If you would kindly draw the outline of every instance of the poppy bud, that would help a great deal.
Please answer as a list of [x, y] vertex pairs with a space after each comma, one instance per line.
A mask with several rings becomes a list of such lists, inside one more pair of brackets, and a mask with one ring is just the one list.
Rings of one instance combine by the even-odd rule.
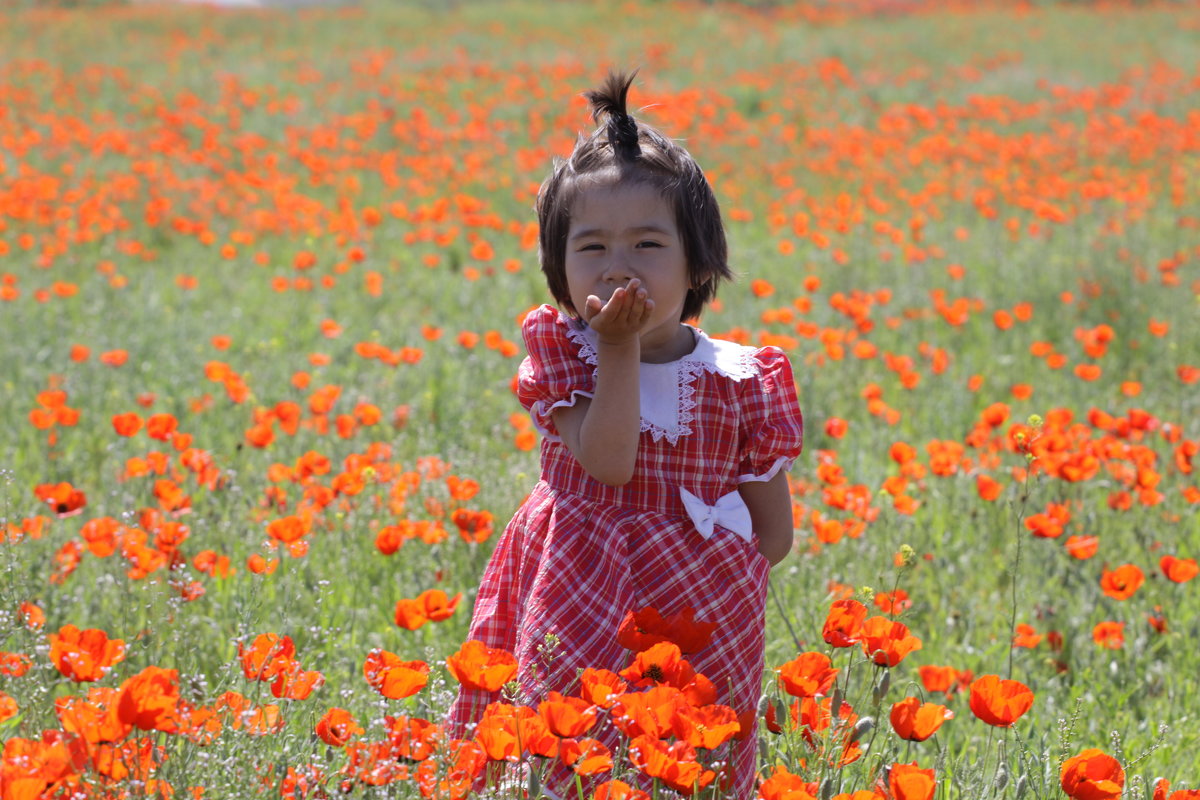
[[818, 795], [819, 795], [819, 800], [831, 800], [835, 790], [835, 786], [832, 776], [827, 776], [820, 784]]
[[864, 716], [858, 720], [853, 729], [848, 740], [851, 743], [856, 742], [872, 730], [875, 726], [875, 722], [873, 718], [869, 716]]
[[994, 786], [997, 791], [1002, 791], [1007, 784], [1009, 777], [1006, 764], [1001, 762], [998, 767], [994, 782]]
[[873, 690], [873, 700], [878, 705], [886, 695], [890, 687], [890, 670], [884, 669], [879, 677]]
[[1028, 775], [1023, 773], [1018, 779], [1015, 789], [1015, 800], [1021, 800], [1028, 788]]
[[834, 691], [831, 697], [830, 712], [833, 716], [839, 715], [843, 700], [842, 694], [840, 686], [835, 686]]
[[765, 694], [761, 696], [757, 706], [756, 715], [760, 718], [765, 716], [770, 705], [770, 697]]
[[534, 798], [541, 797], [542, 795], [538, 771], [534, 769], [530, 769], [528, 775], [528, 796]]

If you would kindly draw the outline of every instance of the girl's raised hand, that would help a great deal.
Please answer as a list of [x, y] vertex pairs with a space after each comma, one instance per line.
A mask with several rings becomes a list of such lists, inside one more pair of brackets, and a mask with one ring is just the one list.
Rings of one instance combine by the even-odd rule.
[[605, 302], [595, 295], [588, 296], [583, 313], [584, 319], [599, 336], [603, 343], [620, 344], [636, 339], [649, 320], [655, 304], [637, 278], [632, 278], [626, 286], [616, 288], [610, 298]]

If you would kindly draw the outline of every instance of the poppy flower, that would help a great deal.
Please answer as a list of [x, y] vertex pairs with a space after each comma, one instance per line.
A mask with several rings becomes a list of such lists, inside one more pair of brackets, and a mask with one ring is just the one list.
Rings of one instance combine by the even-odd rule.
[[644, 735], [656, 738], [663, 738], [671, 733], [671, 721], [676, 705], [687, 703], [679, 690], [670, 686], [657, 686], [642, 692], [628, 692], [620, 695], [615, 699], [612, 711], [612, 719], [615, 726], [627, 737], [631, 739]]
[[970, 687], [969, 705], [975, 716], [987, 724], [999, 727], [1010, 727], [1031, 708], [1034, 698], [1033, 692], [1026, 685], [1014, 680], [1001, 679], [996, 675], [985, 675], [974, 681]]
[[442, 589], [431, 589], [423, 592], [415, 599], [402, 599], [398, 601], [395, 610], [395, 621], [398, 626], [410, 630], [416, 630], [428, 622], [438, 622], [449, 618], [454, 612], [463, 596], [460, 592], [450, 599]]
[[1104, 570], [1100, 582], [1101, 589], [1108, 596], [1116, 600], [1125, 600], [1132, 596], [1141, 586], [1145, 579], [1142, 570], [1134, 564], [1125, 564], [1112, 571]]
[[1160, 568], [1165, 577], [1176, 583], [1185, 583], [1196, 577], [1200, 572], [1200, 567], [1194, 559], [1179, 559], [1172, 555], [1163, 555], [1159, 562]]
[[538, 704], [538, 712], [553, 735], [562, 738], [572, 738], [577, 737], [590, 730], [597, 720], [597, 709], [582, 698], [565, 697], [559, 693], [552, 691], [547, 694], [546, 699]]
[[109, 639], [107, 633], [99, 629], [81, 629], [69, 624], [64, 626], [55, 634], [49, 634], [50, 651], [49, 657], [61, 674], [75, 681], [88, 682], [99, 680], [117, 663], [123, 659], [125, 654], [125, 642], [120, 639]]
[[587, 668], [580, 675], [581, 688], [579, 693], [582, 698], [593, 705], [603, 708], [610, 708], [613, 704], [615, 697], [626, 691], [627, 683], [616, 674], [608, 670]]
[[1093, 628], [1092, 635], [1094, 642], [1102, 648], [1117, 650], [1122, 648], [1124, 644], [1124, 623], [1115, 621], [1102, 621]]
[[780, 685], [789, 695], [796, 697], [812, 697], [825, 694], [833, 684], [838, 674], [838, 670], [832, 666], [832, 659], [820, 652], [807, 652], [788, 662], [777, 669]]
[[489, 648], [478, 640], [471, 640], [464, 643], [456, 653], [448, 657], [446, 663], [452, 675], [466, 688], [489, 692], [497, 691], [516, 675], [518, 666], [515, 657], [505, 650]]
[[42, 484], [35, 487], [35, 496], [50, 506], [59, 518], [66, 518], [80, 513], [87, 504], [86, 494], [68, 482], [61, 482], [56, 484]]
[[13, 698], [0, 690], [0, 724], [16, 716], [19, 712], [19, 707], [17, 703]]
[[893, 800], [932, 800], [937, 787], [933, 769], [920, 769], [915, 762], [910, 764], [893, 764], [888, 773], [888, 789]]
[[267, 633], [256, 636], [252, 644], [247, 648], [242, 642], [238, 642], [238, 651], [244, 675], [247, 679], [265, 681], [274, 679], [294, 663], [295, 647], [290, 637], [273, 633]]
[[835, 600], [831, 605], [822, 632], [824, 641], [832, 646], [840, 648], [849, 647], [858, 642], [861, 635], [862, 624], [868, 613], [868, 609], [860, 602], [851, 598]]
[[396, 717], [386, 716], [385, 720], [388, 742], [391, 748], [393, 757], [413, 761], [421, 761], [432, 755], [442, 741], [443, 733], [441, 726], [419, 717], [401, 716]]
[[924, 741], [934, 734], [945, 721], [954, 718], [954, 712], [941, 705], [933, 703], [922, 703], [917, 697], [908, 697], [892, 705], [890, 716], [890, 722], [897, 735], [904, 739], [912, 741]]
[[150, 666], [122, 683], [116, 701], [117, 716], [122, 722], [143, 730], [156, 730], [170, 733], [177, 731], [180, 718], [178, 710], [179, 699], [178, 670]]
[[681, 704], [675, 707], [671, 720], [671, 730], [677, 738], [698, 749], [713, 750], [719, 747], [739, 733], [741, 726], [737, 715], [731, 707], [715, 704], [698, 707], [687, 704]]
[[32, 659], [27, 655], [20, 653], [6, 652], [0, 651], [0, 675], [5, 675], [13, 677], [21, 677], [32, 667], [33, 663]]
[[597, 786], [593, 795], [593, 800], [651, 800], [650, 795], [644, 791], [619, 780], [614, 779], [603, 783]]
[[911, 652], [921, 649], [922, 645], [920, 639], [910, 634], [908, 627], [902, 623], [880, 616], [867, 618], [863, 623], [861, 643], [864, 653], [880, 666], [893, 667]]
[[658, 684], [666, 684], [681, 689], [688, 685], [694, 679], [696, 674], [690, 663], [683, 658], [679, 647], [672, 642], [666, 641], [654, 645], [646, 650], [638, 653], [631, 665], [618, 674], [636, 688], [646, 687]]
[[612, 753], [603, 743], [596, 739], [586, 738], [577, 741], [570, 739], [562, 741], [559, 753], [559, 758], [576, 773], [583, 776], [588, 776], [611, 771], [613, 767]]
[[708, 786], [717, 777], [714, 771], [705, 769], [696, 759], [695, 749], [689, 744], [681, 741], [670, 744], [649, 736], [638, 736], [630, 742], [629, 750], [631, 762], [646, 775], [659, 780], [668, 787], [683, 794], [690, 795], [697, 789]]
[[307, 699], [311, 692], [321, 687], [325, 681], [324, 675], [320, 672], [303, 670], [298, 662], [294, 661], [280, 670], [271, 686], [271, 692], [274, 697], [297, 700]]
[[777, 765], [769, 777], [762, 781], [759, 787], [759, 797], [763, 800], [817, 800], [819, 788], [817, 782], [806, 782], [800, 776], [790, 773], [786, 767]]
[[391, 699], [401, 699], [415, 694], [425, 687], [428, 681], [429, 665], [422, 661], [405, 661], [395, 654], [381, 649], [374, 649], [368, 653], [363, 666], [363, 674], [369, 684], [384, 697]]
[[1159, 779], [1155, 784], [1151, 800], [1200, 800], [1200, 789], [1188, 790], [1177, 790], [1170, 793], [1170, 782], [1165, 779]]
[[352, 715], [345, 709], [335, 707], [329, 709], [318, 721], [315, 726], [315, 731], [319, 738], [327, 744], [334, 747], [344, 747], [353, 736], [361, 734], [365, 732]]
[[1064, 793], [1074, 800], [1116, 800], [1122, 796], [1125, 779], [1124, 771], [1117, 760], [1096, 748], [1087, 749], [1065, 761], [1062, 766], [1060, 784]]
[[618, 628], [617, 641], [623, 647], [638, 653], [664, 641], [673, 642], [684, 655], [698, 652], [708, 645], [716, 626], [716, 622], [704, 622], [695, 620], [695, 610], [689, 606], [664, 618], [655, 608], [647, 606], [637, 611], [628, 611]]

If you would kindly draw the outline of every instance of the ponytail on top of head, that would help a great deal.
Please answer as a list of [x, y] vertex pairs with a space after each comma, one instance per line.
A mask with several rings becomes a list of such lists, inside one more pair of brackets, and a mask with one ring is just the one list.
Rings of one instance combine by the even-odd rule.
[[627, 106], [628, 91], [637, 73], [636, 70], [626, 75], [620, 72], [610, 72], [600, 88], [585, 92], [584, 96], [592, 106], [592, 120], [604, 126], [605, 137], [616, 155], [627, 161], [636, 160], [640, 153], [638, 122], [628, 113]]
[[702, 170], [688, 151], [653, 127], [634, 118], [628, 111], [628, 94], [637, 72], [610, 72], [599, 87], [584, 93], [597, 126], [591, 135], [579, 137], [572, 153], [564, 160], [556, 159], [551, 173], [541, 185], [536, 204], [539, 226], [539, 259], [551, 293], [563, 309], [578, 316], [570, 298], [565, 265], [572, 210], [581, 193], [591, 187], [633, 183], [653, 186], [672, 206], [685, 251], [691, 284], [683, 307], [681, 321], [698, 317], [704, 306], [715, 298], [718, 284], [734, 276], [727, 263], [727, 244], [717, 200]]

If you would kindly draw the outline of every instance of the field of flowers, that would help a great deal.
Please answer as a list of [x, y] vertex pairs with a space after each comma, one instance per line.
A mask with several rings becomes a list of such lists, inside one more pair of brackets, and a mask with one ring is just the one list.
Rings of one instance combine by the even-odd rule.
[[[1192, 3], [797, 2], [762, 8], [714, 3], [553, 4], [518, 1], [364, 5], [292, 12], [139, 6], [0, 11], [0, 798], [462, 797], [511, 763], [502, 796], [522, 796], [555, 761], [579, 774], [578, 793], [604, 798], [721, 796], [719, 762], [731, 736], [759, 736], [762, 799], [1200, 798], [1200, 327], [1200, 8]], [[498, 688], [512, 677], [511, 657], [464, 642], [475, 588], [497, 534], [537, 477], [537, 436], [513, 396], [521, 314], [549, 299], [537, 265], [533, 197], [552, 160], [590, 126], [581, 95], [611, 68], [641, 67], [632, 100], [643, 118], [684, 141], [708, 172], [723, 206], [738, 278], [700, 322], [713, 336], [783, 347], [795, 365], [808, 445], [790, 475], [797, 550], [772, 573], [764, 705], [750, 710], [722, 707], [684, 660], [703, 643], [704, 626], [631, 607], [627, 671], [588, 670], [575, 697], [520, 697], [492, 709], [472, 740], [450, 740], [437, 726], [459, 682]], [[613, 753], [592, 738], [601, 725], [617, 725], [623, 745]]]

